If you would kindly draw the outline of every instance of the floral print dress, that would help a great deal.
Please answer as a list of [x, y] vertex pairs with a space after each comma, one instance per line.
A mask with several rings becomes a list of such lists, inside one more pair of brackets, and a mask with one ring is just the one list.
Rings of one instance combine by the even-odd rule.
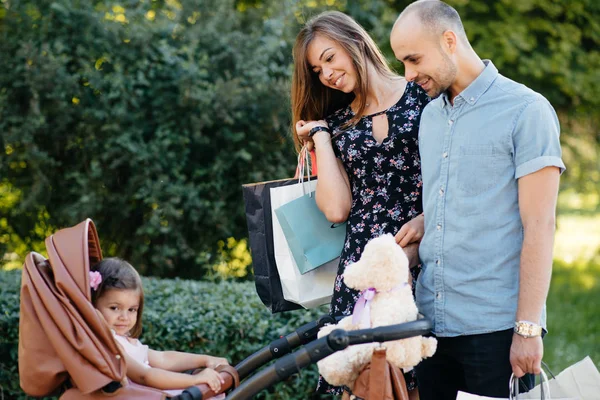
[[[352, 205], [347, 223], [345, 243], [342, 252], [333, 294], [330, 311], [333, 316], [346, 316], [351, 314], [360, 293], [347, 287], [344, 283], [342, 275], [347, 265], [359, 260], [365, 245], [371, 239], [387, 233], [396, 234], [404, 223], [422, 213], [421, 191], [422, 183], [418, 145], [418, 134], [421, 112], [430, 100], [426, 93], [415, 83], [408, 82], [404, 94], [397, 103], [385, 111], [362, 117], [355, 126], [344, 130], [341, 126], [355, 115], [349, 106], [339, 110], [325, 119], [333, 133], [332, 141], [335, 154], [342, 161], [350, 182], [352, 195]], [[385, 113], [388, 117], [388, 136], [379, 143], [373, 136], [373, 118]], [[321, 376], [317, 389], [320, 393], [342, 394], [341, 388], [329, 385]], [[407, 385], [410, 390], [417, 386], [413, 370], [405, 375]], [[413, 281], [419, 273], [418, 268], [413, 268]]]

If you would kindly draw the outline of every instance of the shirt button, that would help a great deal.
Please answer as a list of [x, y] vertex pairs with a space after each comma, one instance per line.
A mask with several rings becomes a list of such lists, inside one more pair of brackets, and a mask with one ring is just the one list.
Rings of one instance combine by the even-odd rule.
[[441, 230], [442, 226], [441, 224], [437, 224], [436, 228], [439, 232]]
[[437, 299], [441, 299], [442, 297], [441, 291], [440, 293], [439, 291], [436, 295]]
[[476, 99], [473, 97], [471, 97], [470, 100], [472, 102]]
[[436, 261], [435, 259], [435, 264], [438, 265], [440, 264], [440, 260], [438, 258]]
[[443, 153], [443, 158], [447, 158], [448, 157], [448, 153], [446, 152]]
[[439, 192], [440, 196], [443, 196], [444, 192], [443, 186], [442, 188], [441, 186]]
[[452, 125], [454, 121], [451, 119], [449, 121], [448, 119], [448, 124], [451, 125]]

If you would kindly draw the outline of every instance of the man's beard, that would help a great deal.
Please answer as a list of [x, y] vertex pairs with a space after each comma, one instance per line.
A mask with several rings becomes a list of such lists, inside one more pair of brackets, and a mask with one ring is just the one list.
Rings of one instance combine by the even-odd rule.
[[436, 89], [434, 92], [428, 95], [433, 99], [439, 97], [443, 93], [447, 91], [452, 84], [456, 78], [457, 73], [457, 69], [455, 65], [451, 62], [450, 58], [440, 49], [440, 53], [442, 54], [444, 60], [444, 64], [439, 67], [436, 72], [436, 79], [432, 79], [432, 77], [430, 77], [434, 83], [438, 83], [436, 88], [432, 86], [432, 90]]

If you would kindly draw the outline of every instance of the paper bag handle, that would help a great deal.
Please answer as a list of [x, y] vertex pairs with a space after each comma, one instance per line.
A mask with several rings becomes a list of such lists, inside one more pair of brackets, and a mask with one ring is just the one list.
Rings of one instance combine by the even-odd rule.
[[[540, 375], [540, 395], [541, 400], [551, 400], [551, 397], [547, 375], [542, 368]], [[509, 385], [509, 400], [518, 400], [519, 396], [519, 379], [513, 374], [511, 374]]]
[[[298, 155], [298, 160], [296, 174], [299, 183], [305, 183], [305, 176], [307, 182], [310, 183], [312, 175], [316, 175], [317, 170], [316, 161], [316, 156], [314, 150], [309, 151], [307, 145], [304, 145]], [[304, 186], [303, 184], [303, 193], [306, 195]]]
[[296, 177], [298, 178], [304, 174], [301, 174], [301, 170], [304, 171], [304, 165], [306, 164], [310, 165], [310, 175], [314, 176], [318, 174], [317, 170], [317, 166], [316, 153], [314, 149], [309, 151], [305, 144], [300, 151], [298, 155], [298, 160], [296, 172]]

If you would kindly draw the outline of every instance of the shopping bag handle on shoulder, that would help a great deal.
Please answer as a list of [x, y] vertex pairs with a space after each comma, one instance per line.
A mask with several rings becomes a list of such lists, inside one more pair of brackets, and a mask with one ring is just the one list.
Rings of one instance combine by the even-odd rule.
[[[543, 369], [540, 372], [540, 400], [551, 400], [551, 397], [548, 380], [547, 376]], [[511, 374], [509, 385], [509, 400], [519, 400], [519, 379], [513, 374]], [[553, 378], [555, 376], [550, 372]], [[547, 368], [545, 364], [543, 365]]]

